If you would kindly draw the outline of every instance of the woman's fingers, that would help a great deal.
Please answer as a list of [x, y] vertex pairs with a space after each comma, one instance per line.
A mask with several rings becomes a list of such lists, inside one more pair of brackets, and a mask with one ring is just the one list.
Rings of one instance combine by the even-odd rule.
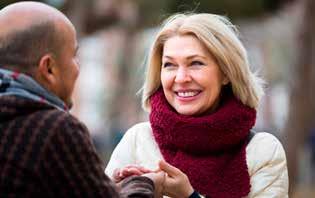
[[145, 176], [149, 178], [154, 182], [155, 190], [155, 196], [153, 197], [157, 197], [159, 198], [164, 196], [162, 196], [163, 194], [164, 183], [165, 177], [165, 173], [162, 171], [158, 171], [160, 172], [152, 172], [144, 174], [143, 176]]
[[148, 173], [153, 172], [153, 171], [144, 167], [140, 167], [139, 170], [140, 170], [144, 173]]
[[121, 175], [120, 171], [122, 171], [118, 168], [114, 170], [113, 174], [112, 178], [113, 177], [114, 182], [118, 183], [119, 182], [123, 179], [121, 178], [120, 173]]
[[128, 165], [125, 167], [124, 168], [132, 169], [130, 168], [134, 169], [134, 168], [139, 170], [140, 171], [144, 173], [146, 173], [153, 172], [151, 170], [139, 165], [133, 164], [129, 165]]
[[159, 164], [160, 169], [166, 173], [168, 174], [165, 178], [164, 187], [164, 193], [169, 196], [172, 197], [189, 197], [192, 193], [194, 191], [189, 181], [189, 178], [179, 169], [175, 167], [164, 161], [160, 161]]
[[125, 177], [133, 175], [139, 175], [144, 174], [142, 171], [136, 168], [124, 168], [121, 172], [121, 176]]
[[154, 172], [144, 167], [137, 165], [127, 165], [126, 167], [122, 168], [118, 168], [114, 170], [113, 174], [113, 178], [116, 183], [119, 182], [127, 177], [134, 175], [139, 175]]
[[160, 169], [168, 174], [168, 176], [173, 177], [178, 175], [181, 174], [181, 171], [177, 168], [171, 165], [170, 164], [163, 160], [162, 159], [159, 163], [159, 167]]

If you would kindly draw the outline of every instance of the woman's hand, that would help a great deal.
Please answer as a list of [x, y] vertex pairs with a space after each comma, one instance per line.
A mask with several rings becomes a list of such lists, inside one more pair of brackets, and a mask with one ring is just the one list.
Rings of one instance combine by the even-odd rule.
[[117, 183], [126, 178], [133, 175], [140, 175], [152, 172], [152, 171], [148, 169], [138, 165], [129, 165], [125, 167], [120, 169], [120, 168], [115, 169], [113, 175], [113, 179], [115, 183]]
[[150, 178], [154, 183], [155, 189], [155, 193], [154, 197], [157, 198], [161, 198], [163, 197], [163, 193], [165, 178], [165, 173], [162, 171], [157, 171], [159, 170], [150, 173], [148, 173], [141, 175]]
[[164, 186], [163, 190], [163, 194], [175, 198], [188, 198], [194, 191], [191, 185], [187, 176], [181, 171], [177, 168], [162, 160], [162, 161], [159, 162], [159, 168], [166, 173], [166, 174], [163, 186]]

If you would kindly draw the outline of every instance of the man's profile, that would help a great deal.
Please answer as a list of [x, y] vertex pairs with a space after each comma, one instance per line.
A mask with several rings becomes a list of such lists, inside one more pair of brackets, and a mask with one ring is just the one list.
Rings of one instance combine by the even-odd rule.
[[69, 113], [68, 109], [72, 106], [72, 94], [76, 80], [79, 74], [79, 68], [76, 57], [78, 47], [75, 29], [71, 22], [61, 12], [45, 4], [34, 2], [20, 2], [8, 6], [0, 10], [0, 195], [6, 197], [153, 197], [154, 191], [154, 183], [158, 182], [158, 177], [152, 176], [150, 178], [141, 176], [131, 177], [122, 182], [118, 190], [104, 173], [104, 167], [91, 142], [87, 127]]

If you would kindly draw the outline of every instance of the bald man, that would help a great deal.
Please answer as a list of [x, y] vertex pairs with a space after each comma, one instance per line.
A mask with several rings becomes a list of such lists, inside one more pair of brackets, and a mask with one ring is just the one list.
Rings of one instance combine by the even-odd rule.
[[150, 173], [145, 176], [133, 176], [123, 180], [117, 189], [104, 173], [104, 166], [95, 151], [86, 127], [68, 112], [72, 105], [72, 93], [79, 71], [76, 55], [78, 47], [75, 30], [71, 22], [59, 11], [45, 4], [33, 2], [20, 2], [8, 6], [0, 10], [0, 193], [1, 197], [136, 197], [153, 197], [155, 186], [160, 185], [163, 175]]

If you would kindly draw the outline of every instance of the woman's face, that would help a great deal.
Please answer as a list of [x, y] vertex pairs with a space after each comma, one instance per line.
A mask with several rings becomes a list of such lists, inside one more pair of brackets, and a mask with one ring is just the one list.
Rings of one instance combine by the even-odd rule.
[[218, 104], [222, 85], [227, 84], [228, 82], [227, 78], [224, 76], [215, 60], [207, 49], [195, 36], [189, 35], [177, 36], [169, 38], [164, 45], [162, 58], [161, 81], [164, 93], [168, 102], [179, 114], [188, 115], [199, 115], [206, 112], [212, 113], [216, 108]]

